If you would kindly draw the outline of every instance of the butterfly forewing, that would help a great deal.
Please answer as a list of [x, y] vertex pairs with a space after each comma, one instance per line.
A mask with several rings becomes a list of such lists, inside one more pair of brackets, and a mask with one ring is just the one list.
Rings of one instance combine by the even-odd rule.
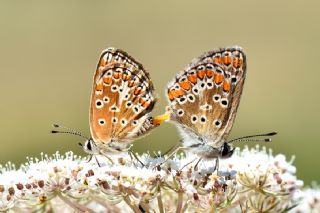
[[107, 48], [101, 55], [94, 78], [90, 109], [90, 129], [93, 140], [97, 143], [107, 143], [111, 141], [115, 141], [119, 143], [125, 143], [136, 137], [144, 134], [153, 128], [152, 119], [148, 114], [152, 109], [156, 101], [154, 94], [154, 89], [148, 73], [144, 70], [143, 66], [123, 51], [112, 48]]
[[179, 73], [173, 81], [169, 83], [167, 92], [172, 113], [172, 120], [176, 122], [182, 128], [199, 136], [199, 137], [208, 139], [213, 146], [218, 147], [225, 141], [231, 129], [235, 118], [241, 95], [246, 73], [246, 59], [241, 47], [236, 47], [218, 49], [204, 54], [192, 62], [183, 72]]

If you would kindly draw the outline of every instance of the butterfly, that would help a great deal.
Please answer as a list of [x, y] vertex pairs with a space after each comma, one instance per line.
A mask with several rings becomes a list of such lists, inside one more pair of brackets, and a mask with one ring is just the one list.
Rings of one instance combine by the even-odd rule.
[[[92, 155], [99, 154], [106, 156], [123, 152], [130, 150], [129, 144], [136, 139], [146, 135], [153, 129], [158, 126], [167, 119], [167, 115], [152, 117], [150, 114], [156, 103], [155, 90], [149, 74], [140, 63], [130, 56], [125, 51], [111, 47], [104, 50], [101, 55], [95, 72], [93, 78], [93, 86], [91, 96], [89, 118], [90, 116], [90, 127], [91, 137], [87, 139], [84, 145], [80, 144], [85, 152]], [[67, 128], [68, 131], [51, 131], [54, 133], [68, 133], [81, 136], [85, 138], [81, 133]], [[57, 128], [59, 127], [66, 128], [59, 125], [53, 125]]]
[[246, 76], [246, 56], [242, 48], [238, 46], [217, 49], [206, 53], [195, 59], [182, 72], [178, 73], [172, 81], [168, 84], [167, 91], [167, 95], [169, 103], [168, 109], [170, 113], [170, 120], [175, 123], [182, 136], [182, 146], [178, 147], [197, 155], [201, 158], [209, 159], [228, 158], [234, 153], [234, 149], [231, 144], [237, 141], [260, 141], [271, 141], [271, 138], [263, 139], [249, 139], [260, 136], [273, 136], [276, 132], [247, 136], [228, 141], [228, 137], [234, 123], [242, 92]]

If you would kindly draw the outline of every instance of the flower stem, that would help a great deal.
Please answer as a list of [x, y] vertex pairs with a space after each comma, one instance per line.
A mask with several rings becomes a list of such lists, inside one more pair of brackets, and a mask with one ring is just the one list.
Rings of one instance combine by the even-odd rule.
[[95, 201], [98, 203], [108, 210], [108, 212], [120, 213], [119, 207], [118, 209], [115, 205], [113, 205], [106, 201], [100, 198], [97, 198], [96, 196]]
[[176, 213], [182, 213], [183, 201], [183, 191], [179, 191], [178, 194], [178, 199], [177, 204]]
[[91, 209], [79, 204], [80, 203], [73, 202], [66, 197], [64, 196], [60, 193], [58, 193], [57, 196], [68, 205], [74, 209], [81, 212], [85, 213], [85, 212], [93, 213], [95, 212]]
[[141, 213], [140, 209], [135, 205], [132, 204], [130, 199], [128, 195], [126, 196], [123, 197], [123, 198], [126, 203], [134, 212], [135, 213]]
[[157, 196], [157, 200], [159, 209], [159, 213], [164, 213], [164, 209], [162, 199], [161, 192], [161, 188], [159, 187]]

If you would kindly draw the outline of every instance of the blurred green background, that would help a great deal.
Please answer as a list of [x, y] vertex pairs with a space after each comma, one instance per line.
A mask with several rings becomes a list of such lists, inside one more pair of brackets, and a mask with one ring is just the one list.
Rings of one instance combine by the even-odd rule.
[[[246, 50], [248, 61], [248, 71], [244, 91], [237, 118], [230, 138], [276, 130], [279, 134], [272, 143], [266, 144], [276, 153], [283, 153], [289, 158], [295, 154], [298, 177], [308, 183], [312, 180], [320, 180], [320, 173], [317, 168], [320, 144], [319, 137], [319, 107], [320, 73], [319, 68], [320, 30], [319, 1], [213, 1], [136, 1], [21, 1], [9, 0], [0, 2], [0, 68], [1, 72], [0, 83], [1, 102], [0, 107], [0, 164], [10, 161], [20, 163], [25, 161], [26, 156], [39, 156], [40, 152], [50, 153], [72, 150], [79, 154], [84, 154], [77, 143], [82, 142], [81, 138], [71, 136], [50, 134], [51, 124], [57, 122], [82, 131], [89, 136], [88, 111], [92, 78], [100, 52], [106, 47], [113, 46], [125, 50], [143, 64], [149, 71], [160, 98], [154, 114], [162, 113], [166, 104], [164, 89], [168, 81], [194, 58], [211, 49], [238, 44]], [[147, 150], [166, 150], [178, 141], [179, 137], [173, 124], [165, 124], [157, 129], [150, 135], [135, 143], [134, 149], [138, 151]]]

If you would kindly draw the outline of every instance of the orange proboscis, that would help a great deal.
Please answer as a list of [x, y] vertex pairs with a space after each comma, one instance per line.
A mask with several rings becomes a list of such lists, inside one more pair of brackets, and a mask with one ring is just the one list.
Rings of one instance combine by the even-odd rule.
[[170, 119], [170, 114], [168, 113], [164, 113], [163, 115], [155, 116], [153, 119], [153, 124], [156, 125], [160, 125], [161, 123]]
[[103, 85], [104, 84], [100, 83], [96, 85], [95, 89], [98, 91], [102, 91], [103, 89]]
[[213, 61], [215, 64], [221, 64], [221, 57], [215, 57]]
[[243, 62], [243, 60], [239, 58], [234, 58], [233, 65], [235, 68], [238, 68], [242, 66]]
[[110, 77], [104, 77], [103, 80], [104, 83], [107, 84], [111, 84], [112, 82], [112, 78]]
[[197, 71], [197, 75], [201, 80], [205, 77], [206, 71], [205, 70], [199, 70]]
[[231, 87], [230, 82], [226, 81], [224, 81], [223, 86], [223, 91], [225, 92], [229, 92], [230, 90], [230, 85]]
[[184, 90], [188, 90], [187, 91], [191, 89], [191, 86], [189, 82], [188, 81], [184, 81], [179, 83], [180, 87], [184, 89]]
[[190, 75], [187, 77], [190, 82], [194, 84], [197, 83], [197, 76], [195, 75]]
[[209, 69], [207, 69], [206, 72], [207, 77], [211, 78], [214, 74], [213, 70]]
[[224, 76], [223, 78], [223, 74], [218, 74], [216, 75], [215, 76], [214, 81], [216, 84], [220, 84], [223, 80]]
[[232, 60], [233, 59], [229, 56], [224, 56], [223, 58], [223, 62], [226, 66], [227, 65], [231, 64]]

